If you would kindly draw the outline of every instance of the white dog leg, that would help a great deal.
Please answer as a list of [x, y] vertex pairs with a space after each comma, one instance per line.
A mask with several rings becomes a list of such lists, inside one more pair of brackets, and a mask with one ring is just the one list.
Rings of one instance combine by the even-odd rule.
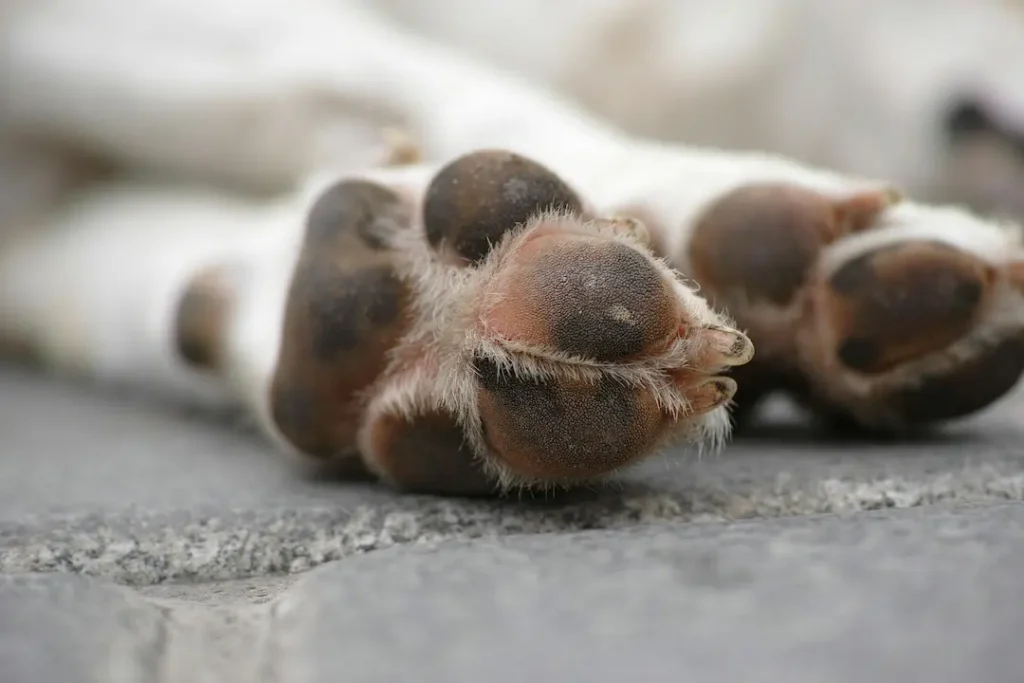
[[[174, 350], [173, 326], [176, 306], [189, 279], [206, 266], [228, 263], [248, 266], [259, 244], [277, 231], [273, 204], [247, 203], [233, 195], [139, 184], [116, 184], [93, 188], [13, 239], [0, 254], [0, 338], [16, 349], [26, 351], [51, 369], [112, 384], [122, 384], [190, 402], [224, 404], [231, 401], [221, 386], [202, 373], [190, 371]], [[287, 250], [280, 257], [286, 262]]]
[[[458, 201], [429, 211], [435, 166], [363, 174], [398, 195], [407, 219], [396, 220], [392, 209], [342, 207], [328, 224], [350, 241], [352, 214], [406, 229], [393, 268], [414, 302], [436, 298], [446, 305], [408, 308], [415, 321], [425, 310], [431, 322], [404, 328], [374, 302], [378, 294], [396, 291], [383, 254], [364, 243], [358, 267], [379, 266], [376, 286], [347, 280], [352, 250], [338, 251], [336, 261], [310, 256], [310, 224], [330, 182], [313, 181], [305, 191], [271, 204], [179, 192], [94, 194], [1, 262], [3, 330], [35, 347], [51, 365], [251, 406], [281, 443], [319, 457], [360, 453], [377, 472], [401, 485], [438, 490], [479, 487], [457, 473], [439, 481], [409, 466], [407, 443], [422, 438], [417, 420], [434, 421], [439, 453], [450, 453], [452, 424], [483, 464], [484, 481], [544, 483], [573, 481], [615, 470], [651, 451], [679, 425], [699, 440], [719, 440], [726, 430], [721, 407], [735, 388], [716, 374], [750, 358], [741, 337], [647, 253], [645, 245], [698, 283], [716, 305], [725, 306], [764, 351], [756, 363], [776, 386], [798, 387], [813, 399], [866, 425], [895, 428], [965, 415], [991, 404], [1020, 376], [1020, 250], [1015, 233], [961, 212], [902, 202], [883, 184], [817, 171], [784, 159], [694, 150], [628, 140], [550, 97], [410, 39], [387, 45], [388, 29], [360, 19], [358, 35], [329, 20], [303, 29], [308, 41], [274, 53], [273, 72], [322, 87], [350, 111], [393, 111], [434, 159], [479, 147], [508, 147], [544, 164], [544, 193], [565, 183], [581, 200], [572, 218], [530, 220], [546, 203], [531, 193], [531, 173], [505, 169], [473, 201], [528, 208], [525, 218], [484, 221], [495, 231], [464, 235], [465, 209]], [[667, 299], [649, 288], [637, 300], [659, 305], [652, 313], [609, 299], [587, 325], [555, 342], [551, 320], [571, 319], [574, 273], [586, 292], [629, 291], [640, 282], [672, 284]], [[639, 272], [600, 267], [602, 254], [555, 258], [578, 238], [637, 254]], [[357, 330], [371, 339], [358, 381], [328, 358]], [[339, 321], [314, 364], [310, 320]], [[591, 443], [579, 453], [557, 439], [613, 438], [598, 427], [621, 419], [615, 442]], [[628, 351], [597, 348], [623, 325], [639, 340]], [[469, 244], [499, 245], [477, 266]], [[586, 218], [639, 217], [646, 230], [627, 220], [590, 224]], [[369, 297], [347, 314], [352, 293]], [[543, 415], [526, 408], [549, 401]], [[345, 381], [321, 383], [335, 372]], [[666, 319], [680, 323], [669, 335]], [[202, 167], [202, 154], [186, 161]]]
[[398, 127], [411, 134], [435, 162], [484, 145], [513, 146], [581, 169], [615, 137], [608, 127], [564, 105], [558, 98], [471, 62], [392, 26], [354, 4], [303, 0], [288, 4], [267, 0], [247, 2], [242, 13], [232, 0], [215, 0], [198, 9], [182, 0], [159, 0], [128, 5], [110, 0], [42, 0], [17, 4], [0, 30], [0, 110], [15, 129], [36, 136], [69, 140], [121, 165], [261, 189], [288, 190], [321, 169], [357, 170], [380, 163], [386, 155], [385, 127]]

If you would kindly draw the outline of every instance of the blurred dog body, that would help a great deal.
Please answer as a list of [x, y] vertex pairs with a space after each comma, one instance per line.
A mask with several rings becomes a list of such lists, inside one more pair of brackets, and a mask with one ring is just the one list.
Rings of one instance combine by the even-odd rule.
[[370, 108], [332, 94], [331, 75], [306, 70], [312, 52], [329, 50], [331, 25], [358, 33], [366, 23], [390, 24], [389, 40], [408, 41], [423, 38], [550, 88], [632, 134], [694, 145], [779, 153], [812, 165], [890, 181], [922, 200], [964, 202], [986, 211], [1024, 216], [1024, 79], [1016, 65], [1024, 64], [1024, 11], [1012, 0], [866, 0], [852, 4], [823, 0], [731, 0], [719, 4], [688, 0], [563, 0], [559, 2], [480, 0], [306, 0], [290, 3], [218, 1], [196, 7], [173, 0], [22, 0], [6, 6], [0, 48], [0, 217], [48, 202], [100, 162], [133, 171], [155, 171], [261, 189], [283, 189], [328, 159], [347, 158], [357, 167], [376, 158], [382, 126], [404, 123], [382, 100]]
[[[319, 194], [341, 178], [381, 181], [416, 221], [432, 173], [454, 157], [484, 148], [509, 150], [541, 164], [580, 197], [590, 216], [643, 222], [654, 252], [713, 292], [751, 333], [772, 385], [778, 372], [870, 425], [903, 423], [910, 391], [918, 416], [942, 420], [979, 410], [1006, 392], [1024, 370], [1015, 346], [1024, 325], [1024, 261], [1017, 227], [920, 200], [968, 193], [993, 177], [1003, 189], [1015, 180], [1017, 108], [1008, 74], [1018, 27], [993, 4], [931, 3], [929, 15], [908, 0], [882, 5], [845, 3], [737, 0], [710, 8], [688, 0], [496, 4], [441, 0], [428, 6], [350, 0], [214, 0], [200, 5], [177, 0], [23, 0], [7, 7], [0, 33], [0, 180], [6, 191], [0, 213], [0, 346], [33, 355], [52, 369], [172, 393], [193, 402], [247, 406], [266, 419], [269, 388], [286, 336], [286, 295], [304, 249], [304, 229]], [[342, 286], [316, 279], [330, 321]], [[193, 367], [179, 348], [202, 346], [209, 366]], [[677, 140], [742, 150], [775, 150], [775, 154], [704, 149]], [[777, 300], [762, 301], [772, 279], [781, 283]], [[850, 269], [867, 275], [848, 286]], [[1003, 163], [992, 177], [978, 170]], [[954, 176], [971, 181], [950, 190]]]
[[511, 3], [494, 0], [371, 0], [394, 21], [421, 34], [565, 93], [633, 134], [694, 145], [779, 153], [813, 165], [892, 181], [914, 196], [932, 201], [962, 201], [984, 210], [1024, 216], [1024, 5], [1010, 0], [866, 0], [846, 3], [833, 0], [731, 0], [714, 4], [697, 0], [527, 0]]

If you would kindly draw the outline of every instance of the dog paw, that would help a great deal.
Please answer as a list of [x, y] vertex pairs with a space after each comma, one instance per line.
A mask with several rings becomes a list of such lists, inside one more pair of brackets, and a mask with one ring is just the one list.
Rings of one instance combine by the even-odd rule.
[[697, 442], [720, 441], [728, 428], [726, 407], [737, 387], [721, 373], [752, 359], [752, 344], [647, 247], [645, 227], [633, 218], [597, 217], [571, 187], [546, 168], [520, 156], [502, 151], [481, 151], [457, 158], [438, 172], [424, 193], [424, 231], [435, 256], [434, 271], [420, 279], [419, 291], [436, 295], [439, 302], [428, 306], [430, 349], [421, 349], [412, 373], [433, 372], [419, 390], [402, 393], [421, 411], [442, 407], [456, 417], [482, 466], [502, 485], [542, 486], [579, 483], [607, 475], [650, 454], [671, 437], [687, 434]]
[[904, 201], [884, 188], [829, 196], [796, 185], [765, 184], [742, 187], [713, 203], [693, 229], [688, 253], [691, 270], [710, 298], [733, 314], [758, 346], [759, 360], [739, 372], [741, 399], [753, 401], [774, 389], [792, 390], [815, 412], [843, 418], [866, 429], [898, 432], [969, 415], [992, 404], [1011, 389], [1024, 371], [1024, 295], [1020, 280], [1024, 254], [1016, 233], [953, 208], [928, 207]]
[[1013, 232], [977, 221], [959, 211], [908, 206], [905, 211], [895, 211], [877, 231], [837, 244], [813, 270], [802, 305], [802, 323], [795, 334], [799, 362], [809, 380], [809, 391], [833, 412], [844, 413], [867, 428], [899, 432], [967, 416], [989, 406], [1012, 390], [1024, 372], [1024, 288], [1020, 278], [1024, 251]]
[[753, 345], [648, 247], [645, 227], [633, 218], [597, 216], [567, 183], [539, 164], [515, 154], [496, 150], [470, 153], [430, 173], [396, 176], [387, 171], [333, 185], [313, 205], [287, 299], [281, 348], [271, 391], [271, 414], [277, 430], [300, 451], [324, 457], [358, 454], [381, 479], [402, 490], [449, 494], [488, 493], [519, 486], [543, 488], [592, 481], [642, 459], [674, 437], [687, 437], [702, 445], [721, 443], [729, 428], [727, 407], [737, 387], [725, 372], [752, 359]]

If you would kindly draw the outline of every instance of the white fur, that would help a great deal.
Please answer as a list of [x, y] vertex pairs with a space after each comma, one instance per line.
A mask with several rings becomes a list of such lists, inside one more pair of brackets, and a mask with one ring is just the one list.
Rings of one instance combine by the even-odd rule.
[[[19, 225], [22, 236], [0, 253], [0, 335], [29, 341], [53, 368], [112, 382], [125, 382], [192, 401], [244, 405], [265, 419], [267, 386], [279, 345], [284, 297], [306, 209], [325, 181], [358, 172], [418, 191], [434, 164], [480, 146], [510, 148], [546, 164], [576, 188], [599, 216], [642, 208], [667, 246], [672, 265], [685, 270], [688, 232], [697, 216], [726, 191], [751, 181], [789, 181], [839, 196], [883, 183], [822, 171], [780, 157], [695, 149], [634, 139], [558, 97], [507, 74], [478, 65], [405, 32], [350, 3], [215, 0], [200, 5], [170, 0], [131, 4], [109, 0], [36, 0], [18, 5], [0, 35], [0, 83], [8, 125], [53, 139], [70, 139], [144, 177], [92, 189], [65, 207]], [[230, 262], [241, 274], [244, 294], [236, 307], [228, 342], [226, 382], [186, 368], [171, 352], [169, 319], [187, 278], [204, 266]], [[939, 236], [990, 259], [1005, 259], [1006, 232], [967, 213], [904, 203], [882, 218], [893, 227], [835, 248], [829, 258], [840, 260], [890, 235]], [[428, 164], [406, 170], [364, 171], [388, 157], [384, 126], [400, 126], [420, 144]], [[712, 436], [725, 433], [722, 414], [708, 419]], [[234, 191], [233, 186], [274, 191], [261, 197]]]
[[377, 0], [369, 2], [404, 27], [563, 92], [631, 133], [662, 140], [740, 150], [761, 149], [849, 173], [889, 179], [918, 197], [941, 198], [951, 160], [947, 155], [940, 121], [956, 97], [974, 94], [1004, 121], [1024, 132], [1024, 85], [1016, 65], [1024, 62], [1024, 7], [1010, 0], [727, 0], [710, 4], [701, 0], [577, 0], [568, 2], [481, 0]]

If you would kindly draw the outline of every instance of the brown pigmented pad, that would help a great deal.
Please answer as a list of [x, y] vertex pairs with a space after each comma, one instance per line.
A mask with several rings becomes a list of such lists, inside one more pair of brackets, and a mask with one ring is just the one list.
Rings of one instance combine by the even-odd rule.
[[973, 413], [986, 407], [1003, 396], [1015, 386], [1024, 372], [1024, 338], [1014, 337], [1003, 341], [987, 349], [976, 357], [945, 374], [927, 378], [913, 387], [904, 389], [883, 399], [884, 403], [906, 424], [919, 424], [952, 419]]
[[982, 309], [994, 275], [993, 269], [980, 259], [949, 246], [935, 242], [914, 241], [880, 248], [851, 260], [830, 276], [824, 296], [826, 314], [837, 339], [836, 355], [846, 367], [868, 374], [885, 372], [902, 363], [942, 349], [969, 333]]
[[763, 302], [785, 307], [805, 282], [811, 267], [824, 247], [843, 234], [869, 227], [874, 218], [896, 198], [890, 192], [874, 191], [857, 194], [842, 200], [834, 200], [812, 190], [786, 184], [751, 184], [736, 189], [717, 200], [696, 224], [690, 243], [690, 255], [694, 278], [718, 297], [728, 301]]
[[382, 235], [401, 226], [404, 215], [397, 196], [385, 188], [362, 181], [346, 181], [327, 190], [309, 212], [305, 242], [288, 292], [280, 353], [271, 388], [271, 415], [281, 434], [299, 450], [311, 455], [329, 456], [352, 448], [363, 405], [361, 392], [371, 385], [387, 367], [388, 353], [408, 329], [411, 292], [395, 273]]
[[682, 312], [676, 294], [667, 278], [641, 253], [621, 243], [584, 236], [555, 234], [539, 236], [527, 242], [497, 276], [491, 286], [497, 302], [484, 312], [484, 324], [488, 334], [538, 347], [544, 347], [598, 361], [619, 361], [661, 350], [677, 334], [682, 323]]
[[226, 275], [221, 269], [212, 268], [203, 271], [192, 278], [178, 303], [174, 325], [174, 343], [178, 356], [191, 366], [198, 369], [215, 370], [219, 362], [218, 357], [222, 343], [222, 338], [232, 304], [232, 291]]
[[370, 428], [369, 445], [370, 452], [366, 457], [371, 458], [394, 486], [407, 492], [457, 495], [485, 495], [496, 493], [496, 483], [486, 476], [482, 467], [477, 461], [459, 426], [449, 414], [438, 411], [419, 415], [412, 419], [390, 413], [376, 419]]
[[456, 159], [441, 169], [431, 182], [425, 196], [423, 214], [425, 229], [429, 243], [435, 248], [449, 250], [465, 262], [472, 264], [481, 262], [506, 233], [544, 210], [556, 210], [578, 214], [582, 213], [582, 203], [574, 191], [552, 172], [536, 162], [510, 152], [489, 150], [471, 153]]
[[588, 479], [611, 472], [649, 453], [663, 432], [666, 422], [653, 395], [620, 383], [608, 376], [594, 383], [573, 382], [565, 379], [542, 381], [514, 377], [508, 372], [502, 372], [494, 362], [485, 358], [478, 358], [473, 362], [479, 385], [478, 404], [488, 446], [507, 467], [518, 475], [539, 480], [568, 482]]
[[865, 423], [852, 411], [807, 392], [799, 398], [830, 430], [888, 434], [912, 432], [916, 429], [967, 416], [984, 409], [1005, 396], [1018, 384], [1024, 371], [1024, 338], [1018, 335], [993, 344], [965, 362], [958, 363], [943, 373], [915, 379], [910, 385], [878, 392], [868, 398], [866, 408], [876, 417]]

